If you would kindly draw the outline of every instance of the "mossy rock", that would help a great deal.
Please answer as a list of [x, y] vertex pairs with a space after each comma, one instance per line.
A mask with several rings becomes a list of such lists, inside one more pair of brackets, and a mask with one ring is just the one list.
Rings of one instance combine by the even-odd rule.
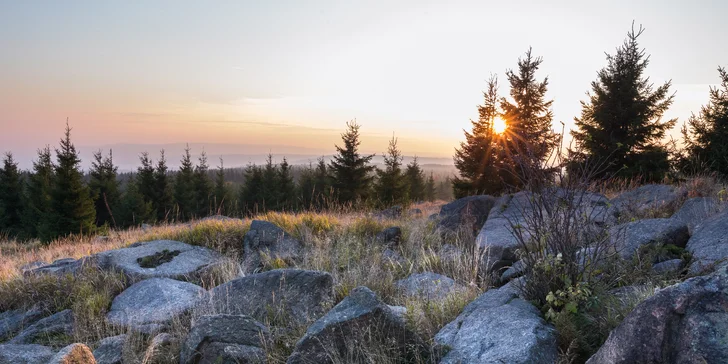
[[165, 263], [171, 262], [176, 256], [180, 254], [179, 250], [170, 251], [166, 249], [162, 251], [148, 256], [138, 258], [137, 261], [140, 267], [145, 268], [155, 268]]

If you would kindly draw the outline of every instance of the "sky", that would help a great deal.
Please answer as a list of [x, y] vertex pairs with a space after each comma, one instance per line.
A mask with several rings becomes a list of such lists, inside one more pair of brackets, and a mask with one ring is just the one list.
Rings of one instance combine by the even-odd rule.
[[347, 121], [355, 118], [362, 127], [362, 151], [381, 153], [394, 134], [404, 154], [449, 159], [476, 114], [489, 75], [499, 75], [503, 97], [507, 94], [505, 71], [516, 67], [517, 60], [529, 47], [544, 60], [537, 76], [549, 78], [549, 97], [553, 99], [554, 129], [560, 132], [562, 120], [570, 129], [597, 71], [606, 65], [605, 52], [614, 53], [635, 21], [647, 29], [638, 41], [651, 56], [647, 73], [657, 85], [672, 79], [675, 102], [665, 117], [678, 117], [680, 125], [707, 100], [709, 86], [718, 82], [717, 66], [728, 66], [728, 48], [723, 44], [728, 34], [728, 1], [458, 1], [345, 1], [184, 1], [0, 1], [0, 152], [12, 151], [23, 168], [27, 168], [39, 147], [58, 144], [67, 117], [73, 130], [73, 141], [85, 151], [131, 145], [152, 149], [168, 144], [195, 143], [214, 155], [237, 145], [278, 154], [293, 153], [332, 154]]

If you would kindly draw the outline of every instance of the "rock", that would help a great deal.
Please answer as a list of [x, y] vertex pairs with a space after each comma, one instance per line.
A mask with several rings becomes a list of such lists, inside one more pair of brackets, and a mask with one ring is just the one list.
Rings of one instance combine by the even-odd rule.
[[163, 329], [174, 319], [187, 312], [197, 305], [203, 298], [206, 292], [204, 289], [194, 284], [175, 280], [168, 278], [151, 278], [134, 284], [125, 290], [113, 300], [111, 308], [106, 317], [110, 323], [120, 326], [127, 326], [136, 331], [149, 334]]
[[54, 356], [54, 351], [50, 348], [45, 346], [32, 344], [28, 345], [0, 344], [0, 364], [45, 364]]
[[86, 257], [79, 259], [67, 258], [59, 259], [50, 264], [40, 266], [35, 268], [24, 270], [23, 275], [27, 276], [43, 274], [49, 274], [57, 276], [63, 276], [67, 274], [75, 275], [79, 270], [86, 266], [95, 262], [95, 260], [91, 257]]
[[398, 205], [396, 205], [387, 209], [374, 213], [373, 216], [378, 219], [397, 219], [401, 217], [403, 211], [402, 206]]
[[168, 333], [158, 333], [152, 340], [145, 352], [144, 357], [145, 358], [144, 362], [155, 363], [160, 363], [176, 355], [177, 347], [174, 345], [177, 341], [174, 336]]
[[530, 303], [518, 297], [518, 289], [515, 280], [499, 289], [491, 289], [466, 306], [462, 313], [454, 320], [441, 329], [435, 337], [435, 342], [448, 351], [439, 363], [445, 364], [506, 363], [556, 363], [557, 355], [556, 330], [542, 319], [538, 310]]
[[69, 339], [73, 333], [74, 323], [74, 318], [73, 313], [70, 308], [37, 321], [37, 322], [26, 328], [19, 334], [8, 342], [12, 344], [46, 344], [52, 346], [60, 346], [68, 344], [63, 339]]
[[23, 265], [19, 268], [24, 275], [25, 275], [34, 269], [42, 267], [48, 264], [44, 263], [46, 262], [38, 261], [34, 261]]
[[653, 265], [652, 270], [659, 274], [677, 274], [683, 269], [684, 265], [684, 261], [681, 259], [671, 259], [666, 261], [658, 263]]
[[696, 197], [687, 200], [677, 212], [671, 216], [674, 219], [682, 222], [687, 225], [690, 233], [692, 235], [698, 225], [710, 217], [716, 214], [720, 211], [721, 207], [717, 199], [709, 197]]
[[399, 245], [402, 237], [402, 232], [400, 227], [394, 226], [395, 227], [390, 227], [383, 230], [375, 236], [375, 242], [387, 246], [394, 246]]
[[519, 260], [506, 269], [503, 273], [500, 278], [501, 282], [507, 282], [515, 278], [522, 276], [525, 272], [525, 264], [523, 260]]
[[266, 327], [249, 316], [241, 315], [213, 315], [201, 317], [194, 322], [180, 353], [180, 364], [217, 363], [265, 363], [266, 355], [264, 349], [265, 343], [270, 337], [270, 333]]
[[295, 260], [298, 256], [303, 245], [296, 239], [286, 232], [274, 224], [266, 221], [253, 220], [250, 229], [244, 238], [244, 247], [245, 259], [248, 265], [254, 268], [260, 267], [262, 263], [262, 254], [272, 259], [279, 258], [285, 261]]
[[413, 332], [406, 327], [404, 321], [395, 314], [390, 307], [378, 299], [374, 292], [365, 287], [358, 287], [323, 317], [309, 327], [304, 337], [299, 340], [287, 362], [289, 364], [310, 363], [329, 364], [338, 363], [375, 362], [377, 358], [385, 358], [392, 362], [419, 362], [415, 359], [426, 359], [429, 351], [426, 344]]
[[496, 198], [488, 195], [480, 195], [476, 196], [470, 196], [459, 199], [442, 206], [439, 215], [441, 219], [437, 225], [437, 229], [445, 233], [454, 233], [460, 230], [461, 226], [466, 226], [475, 233], [479, 231], [488, 218], [490, 212], [496, 202]]
[[669, 244], [684, 248], [689, 238], [688, 228], [686, 224], [678, 220], [672, 219], [659, 218], [657, 219], [646, 219], [615, 226], [610, 229], [610, 239], [611, 243], [617, 250], [623, 259], [630, 259], [638, 252], [641, 247], [648, 245], [667, 245]]
[[417, 208], [411, 208], [413, 209], [409, 209], [408, 212], [409, 216], [413, 217], [418, 218], [423, 216], [423, 212], [421, 209]]
[[588, 364], [615, 363], [715, 363], [724, 362], [728, 355], [728, 343], [725, 339], [725, 334], [728, 330], [728, 272], [723, 268], [711, 275], [693, 278], [676, 285], [660, 290], [653, 296], [640, 303], [609, 336], [598, 352], [587, 361]]
[[232, 221], [238, 222], [242, 222], [242, 220], [241, 219], [233, 218], [227, 216], [219, 215], [214, 215], [212, 216], [208, 216], [198, 221], [201, 222], [206, 222], [210, 221], [219, 222], [234, 222]]
[[409, 261], [403, 257], [397, 252], [391, 249], [385, 249], [383, 253], [382, 252], [382, 257], [383, 261], [396, 266], [400, 266], [404, 267], [408, 265]]
[[67, 346], [62, 349], [51, 358], [48, 364], [96, 364], [97, 362], [88, 346], [80, 343], [76, 343]]
[[97, 364], [122, 364], [123, 350], [128, 335], [125, 334], [104, 338], [99, 342], [99, 346], [92, 352], [96, 360]]
[[431, 272], [411, 274], [408, 278], [395, 282], [395, 286], [407, 295], [420, 297], [427, 300], [442, 300], [447, 298], [450, 294], [464, 290], [464, 287], [457, 283], [449, 277]]
[[483, 253], [483, 263], [486, 273], [512, 264], [517, 260], [516, 251], [520, 246], [518, 239], [513, 234], [513, 227], [521, 229], [524, 234], [528, 235], [528, 222], [525, 214], [531, 209], [531, 194], [527, 192], [520, 192], [514, 195], [507, 195], [498, 199], [491, 210], [487, 219], [476, 239], [476, 244]]
[[183, 280], [191, 280], [197, 278], [202, 271], [221, 261], [221, 255], [214, 251], [203, 247], [195, 246], [172, 240], [157, 240], [138, 244], [125, 248], [107, 251], [97, 254], [100, 263], [104, 269], [116, 269], [135, 279], [160, 278], [169, 278]]
[[662, 210], [669, 210], [677, 208], [679, 203], [688, 195], [685, 189], [669, 185], [648, 184], [632, 190], [623, 193], [611, 201], [610, 213], [614, 218], [637, 217], [653, 216], [655, 212]]
[[36, 306], [27, 311], [23, 310], [16, 310], [0, 313], [0, 342], [5, 340], [16, 334], [23, 328], [29, 326], [43, 317], [43, 311]]
[[333, 300], [333, 278], [329, 273], [316, 271], [293, 269], [280, 269], [251, 275], [233, 280], [211, 289], [210, 302], [215, 311], [220, 313], [249, 315], [261, 321], [266, 318], [271, 309], [289, 314], [292, 320], [303, 322], [320, 317]]
[[148, 224], [144, 223], [140, 225], [142, 226], [141, 227], [142, 231], [146, 233], [152, 229], [152, 226]]
[[450, 264], [460, 264], [465, 257], [463, 250], [456, 246], [451, 244], [443, 244], [438, 251], [438, 255], [443, 262]]
[[724, 212], [708, 219], [697, 227], [694, 234], [689, 240], [686, 246], [686, 250], [692, 254], [692, 262], [689, 268], [689, 273], [696, 274], [710, 268], [713, 264], [724, 261], [728, 256], [728, 212]]

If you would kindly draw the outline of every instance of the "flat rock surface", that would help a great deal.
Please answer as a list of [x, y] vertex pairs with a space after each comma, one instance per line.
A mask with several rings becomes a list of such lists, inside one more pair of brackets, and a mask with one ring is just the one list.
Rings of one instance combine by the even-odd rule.
[[324, 314], [327, 307], [333, 300], [333, 277], [327, 272], [293, 269], [279, 269], [250, 275], [230, 281], [214, 288], [210, 292], [210, 305], [219, 313], [248, 315], [263, 321], [272, 309], [290, 314], [291, 319], [304, 322], [310, 319], [315, 319]]
[[728, 272], [724, 267], [712, 275], [693, 278], [667, 288], [660, 290], [637, 306], [610, 335], [599, 351], [586, 362], [589, 364], [668, 363], [723, 363], [728, 357], [728, 341], [725, 336], [728, 331]]
[[450, 349], [440, 363], [445, 364], [508, 363], [555, 363], [557, 356], [556, 331], [542, 319], [539, 312], [532, 304], [518, 297], [518, 290], [516, 284], [512, 283], [497, 289], [491, 289], [466, 306], [462, 313], [453, 321], [447, 324], [435, 337], [436, 343]]
[[52, 358], [55, 353], [51, 348], [45, 346], [32, 344], [28, 345], [0, 344], [0, 364], [46, 364]]
[[674, 219], [683, 222], [687, 225], [691, 235], [694, 233], [696, 227], [704, 221], [720, 212], [722, 206], [717, 199], [710, 197], [697, 197], [687, 200], [677, 212], [671, 216]]
[[[142, 279], [159, 277], [186, 280], [194, 279], [200, 271], [220, 261], [221, 255], [214, 251], [206, 248], [191, 245], [177, 241], [167, 240], [158, 240], [136, 244], [131, 247], [108, 251], [96, 254], [103, 267], [110, 269], [117, 269], [132, 277]], [[155, 255], [162, 254], [166, 252], [177, 254], [168, 262], [159, 262], [160, 264], [154, 267], [145, 268], [140, 265], [139, 259], [153, 261]]]
[[114, 325], [126, 326], [143, 333], [151, 333], [162, 329], [172, 320], [193, 308], [204, 298], [206, 291], [202, 288], [194, 284], [166, 278], [151, 278], [137, 283], [129, 287], [113, 300], [110, 310], [107, 315], [107, 320]]
[[687, 195], [687, 191], [682, 188], [669, 185], [655, 184], [649, 184], [624, 192], [615, 198], [611, 200], [611, 206], [610, 211], [611, 215], [617, 218], [621, 218], [635, 216], [641, 217], [645, 215], [649, 216], [652, 213], [661, 210], [669, 210], [676, 209], [678, 205]]

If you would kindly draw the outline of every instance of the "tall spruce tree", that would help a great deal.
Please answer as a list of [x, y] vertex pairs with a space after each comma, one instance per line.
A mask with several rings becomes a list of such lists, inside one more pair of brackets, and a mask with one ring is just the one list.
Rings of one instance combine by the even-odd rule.
[[681, 167], [691, 172], [716, 172], [723, 178], [728, 177], [728, 72], [719, 66], [718, 70], [721, 81], [721, 87], [710, 87], [709, 94], [709, 101], [707, 105], [702, 106], [698, 115], [692, 115], [682, 130], [685, 146], [684, 154], [681, 159]]
[[262, 199], [261, 203], [258, 206], [259, 211], [263, 212], [275, 209], [279, 201], [278, 174], [277, 170], [278, 166], [273, 161], [272, 155], [268, 153], [265, 166], [262, 167], [262, 179], [260, 188], [260, 192]]
[[53, 184], [55, 168], [53, 164], [51, 150], [49, 146], [38, 150], [38, 156], [37, 160], [33, 162], [33, 170], [28, 179], [27, 192], [27, 205], [25, 211], [24, 228], [25, 226], [25, 235], [29, 238], [37, 237], [43, 241], [51, 240], [52, 235], [51, 226], [51, 191]]
[[171, 183], [168, 174], [168, 168], [166, 162], [165, 151], [162, 149], [153, 174], [154, 178], [154, 198], [152, 201], [152, 205], [153, 209], [156, 213], [156, 217], [157, 221], [167, 221], [173, 208], [174, 200]]
[[198, 217], [204, 217], [209, 215], [211, 210], [212, 184], [209, 177], [208, 172], [209, 167], [207, 161], [207, 156], [204, 150], [203, 150], [198, 159], [198, 163], [195, 168], [193, 182], [193, 186], [195, 197], [195, 215]]
[[253, 215], [263, 211], [262, 208], [264, 203], [263, 188], [263, 173], [262, 168], [253, 164], [248, 166], [245, 173], [245, 181], [240, 190], [239, 202], [244, 215]]
[[94, 152], [90, 174], [89, 189], [93, 200], [96, 213], [96, 226], [110, 225], [116, 227], [114, 214], [119, 206], [120, 199], [120, 195], [117, 177], [118, 168], [113, 163], [113, 155], [111, 149], [105, 158], [100, 151]]
[[675, 125], [676, 119], [663, 121], [662, 117], [673, 101], [673, 96], [669, 94], [671, 80], [653, 90], [653, 85], [644, 74], [650, 59], [639, 46], [637, 40], [644, 30], [641, 26], [637, 32], [633, 29], [629, 32], [623, 45], [617, 49], [615, 55], [607, 55], [607, 66], [599, 71], [597, 80], [591, 83], [592, 90], [587, 101], [582, 102], [581, 116], [574, 119], [577, 129], [572, 132], [577, 148], [570, 151], [570, 171], [575, 171], [588, 164], [599, 167], [594, 174], [596, 178], [617, 177], [628, 179], [640, 179], [644, 181], [659, 181], [669, 170], [668, 151], [661, 141], [667, 131]]
[[152, 216], [156, 216], [157, 212], [154, 210], [156, 197], [155, 180], [155, 169], [153, 161], [147, 152], [141, 152], [140, 158], [141, 166], [137, 167], [136, 182], [136, 187], [138, 192], [143, 198], [145, 203], [149, 203], [152, 207], [153, 211]]
[[457, 198], [479, 194], [499, 194], [507, 187], [505, 180], [511, 181], [513, 169], [513, 162], [505, 157], [503, 141], [505, 137], [497, 134], [494, 129], [495, 120], [500, 116], [497, 78], [494, 74], [488, 81], [487, 91], [483, 92], [484, 103], [478, 107], [479, 118], [475, 121], [471, 120], [472, 126], [472, 132], [464, 131], [466, 140], [460, 143], [460, 147], [456, 149], [454, 160], [455, 165], [459, 172], [459, 176], [455, 177], [453, 181], [454, 194]]
[[71, 234], [88, 234], [94, 231], [95, 223], [95, 207], [88, 188], [83, 182], [83, 174], [80, 168], [80, 160], [77, 152], [71, 140], [71, 129], [67, 122], [64, 137], [60, 142], [60, 148], [56, 149], [55, 177], [51, 192], [51, 230], [50, 239]]
[[375, 187], [378, 203], [382, 206], [386, 207], [398, 204], [406, 204], [409, 200], [407, 177], [402, 170], [402, 163], [403, 157], [401, 152], [397, 146], [397, 140], [394, 136], [389, 143], [388, 150], [383, 154], [384, 162], [384, 169], [377, 169], [377, 174], [378, 178]]
[[137, 181], [132, 179], [127, 182], [126, 186], [121, 198], [119, 211], [120, 210], [119, 218], [117, 222], [120, 226], [125, 227], [137, 226], [143, 223], [147, 223], [153, 221], [155, 217], [151, 201], [145, 201], [143, 196], [139, 190]]
[[174, 199], [176, 204], [177, 212], [176, 216], [178, 220], [184, 221], [193, 218], [195, 211], [195, 196], [196, 198], [194, 187], [194, 167], [191, 158], [189, 145], [187, 145], [181, 160], [181, 165], [174, 179]]
[[408, 188], [409, 199], [416, 202], [425, 200], [425, 178], [424, 173], [421, 168], [418, 162], [418, 158], [415, 156], [412, 162], [407, 165], [405, 172]]
[[278, 169], [277, 181], [276, 185], [278, 190], [278, 202], [275, 210], [291, 211], [294, 207], [296, 188], [290, 165], [288, 163], [286, 158], [284, 157]]
[[331, 174], [332, 186], [338, 202], [344, 205], [350, 205], [367, 200], [370, 194], [373, 178], [372, 173], [374, 169], [370, 162], [374, 155], [363, 155], [359, 154], [360, 138], [359, 130], [360, 126], [355, 120], [346, 123], [347, 129], [341, 136], [344, 144], [342, 148], [336, 145], [337, 154], [333, 158], [329, 166], [329, 171]]
[[518, 67], [517, 71], [507, 70], [506, 75], [509, 82], [511, 99], [502, 98], [500, 104], [504, 119], [508, 125], [504, 143], [506, 150], [499, 155], [503, 161], [500, 173], [505, 185], [519, 187], [526, 183], [544, 183], [539, 178], [546, 178], [546, 173], [541, 173], [549, 168], [544, 165], [557, 144], [559, 136], [551, 130], [553, 115], [551, 108], [553, 101], [545, 99], [548, 88], [548, 76], [542, 81], [536, 80], [536, 74], [543, 60], [539, 57], [534, 57], [530, 48], [523, 57], [518, 59]]
[[225, 180], [225, 171], [222, 157], [220, 159], [220, 163], [216, 171], [215, 177], [214, 190], [214, 207], [215, 213], [220, 215], [224, 215], [228, 213], [228, 208], [226, 207], [230, 205], [230, 199], [228, 187]]
[[0, 233], [4, 233], [11, 237], [18, 237], [23, 233], [24, 199], [24, 184], [19, 171], [17, 163], [14, 161], [12, 153], [7, 152], [3, 160], [3, 166], [0, 170]]

